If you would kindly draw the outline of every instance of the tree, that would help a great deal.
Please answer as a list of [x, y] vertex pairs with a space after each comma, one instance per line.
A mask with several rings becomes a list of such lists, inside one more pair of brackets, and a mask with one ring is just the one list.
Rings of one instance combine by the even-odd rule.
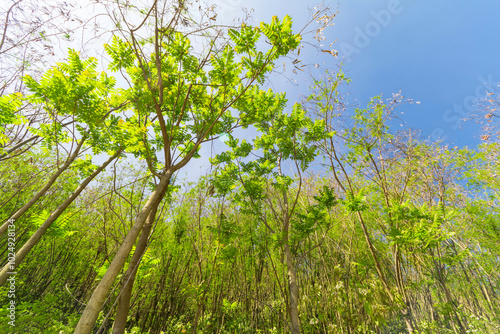
[[[48, 118], [54, 120], [48, 124], [39, 124], [39, 128], [31, 127], [30, 130], [37, 136], [43, 139], [42, 143], [48, 151], [55, 147], [57, 154], [60, 149], [65, 150], [65, 145], [69, 146], [68, 157], [63, 165], [59, 167], [44, 186], [31, 199], [12, 215], [10, 219], [17, 220], [33, 206], [51, 187], [61, 175], [65, 171], [76, 162], [86, 177], [70, 197], [59, 206], [25, 245], [16, 254], [14, 264], [16, 268], [52, 224], [79, 195], [87, 185], [115, 159], [120, 155], [123, 150], [116, 128], [117, 116], [110, 120], [106, 119], [112, 112], [120, 109], [109, 107], [116, 102], [116, 97], [112, 95], [114, 81], [103, 73], [99, 75], [95, 70], [97, 62], [92, 58], [83, 61], [75, 51], [70, 50], [68, 63], [62, 63], [45, 74], [39, 83], [29, 76], [25, 79], [27, 85], [32, 92], [27, 98], [32, 104], [41, 104], [47, 112]], [[112, 152], [110, 157], [102, 166], [95, 168], [87, 161], [76, 161], [85, 143], [91, 147], [94, 153], [98, 154], [104, 151]], [[0, 273], [0, 286], [7, 281], [8, 272], [12, 271], [9, 262]], [[0, 232], [6, 232], [9, 224], [9, 219], [0, 228]], [[71, 119], [72, 128], [62, 123], [62, 119]]]
[[[401, 96], [395, 96], [389, 107], [378, 97], [373, 98], [367, 109], [355, 109], [354, 124], [339, 133], [338, 137], [343, 144], [336, 143], [335, 137], [331, 136], [324, 141], [322, 146], [331, 171], [337, 184], [344, 192], [346, 209], [356, 215], [361, 226], [366, 243], [369, 249], [378, 275], [391, 302], [397, 304], [402, 303], [402, 314], [406, 323], [407, 329], [411, 334], [415, 329], [402, 272], [399, 245], [393, 244], [394, 265], [398, 291], [401, 295], [396, 295], [391, 287], [383, 266], [383, 260], [378, 252], [367, 222], [368, 211], [367, 194], [375, 186], [381, 193], [384, 205], [377, 208], [388, 212], [387, 228], [391, 230], [399, 228], [399, 222], [394, 220], [390, 212], [393, 203], [402, 203], [405, 193], [408, 174], [404, 175], [402, 180], [403, 188], [398, 184], [396, 189], [391, 189], [392, 185], [388, 183], [388, 177], [387, 173], [389, 160], [386, 156], [393, 154], [384, 152], [386, 143], [392, 138], [386, 123], [392, 109], [401, 102]], [[309, 101], [314, 101], [312, 110], [320, 118], [326, 120], [326, 130], [336, 134], [338, 130], [336, 117], [339, 108], [343, 108], [340, 104], [337, 87], [346, 79], [341, 71], [334, 76], [328, 78], [326, 82], [316, 81], [316, 91], [309, 97]], [[366, 186], [356, 180], [365, 178], [373, 180], [374, 186]], [[341, 152], [338, 146], [347, 148], [347, 152]]]
[[[8, 218], [17, 220], [48, 191], [61, 175], [71, 166], [78, 164], [82, 166], [86, 163], [76, 160], [85, 149], [92, 148], [93, 152], [98, 154], [104, 151], [118, 149], [116, 127], [118, 119], [115, 115], [110, 122], [108, 118], [112, 112], [119, 110], [125, 103], [118, 101], [113, 89], [115, 83], [113, 79], [104, 74], [99, 74], [96, 70], [97, 62], [96, 58], [81, 59], [78, 53], [73, 50], [69, 50], [67, 63], [58, 63], [56, 67], [46, 72], [39, 82], [29, 76], [25, 76], [25, 84], [32, 93], [22, 98], [33, 106], [38, 106], [44, 110], [46, 121], [29, 125], [28, 130], [37, 141], [48, 151], [55, 150], [58, 157], [57, 168], [53, 174], [46, 183], [35, 195]], [[22, 123], [23, 115], [16, 115], [17, 104], [7, 104], [12, 116]], [[8, 223], [4, 223], [0, 228], [0, 234], [5, 233]], [[67, 151], [67, 159], [60, 157], [61, 153]]]
[[27, 75], [39, 79], [44, 69], [55, 54], [54, 40], [70, 41], [72, 36], [83, 22], [73, 9], [75, 5], [65, 2], [44, 2], [28, 0], [16, 0], [5, 6], [0, 11], [0, 61], [2, 65], [0, 69], [0, 161], [22, 154], [35, 145], [41, 139], [29, 130], [36, 123], [47, 121], [42, 109], [34, 107], [21, 98], [26, 91], [26, 86], [22, 79]]
[[[113, 282], [124, 264], [150, 212], [158, 205], [169, 186], [172, 175], [187, 164], [193, 157], [197, 157], [200, 145], [236, 128], [253, 124], [271, 106], [280, 103], [281, 97], [270, 91], [266, 92], [259, 89], [259, 83], [263, 83], [266, 75], [272, 70], [275, 61], [297, 47], [301, 38], [291, 31], [291, 18], [285, 17], [282, 21], [274, 16], [270, 24], [262, 23], [258, 28], [243, 24], [239, 29], [229, 29], [225, 38], [221, 27], [200, 26], [187, 33], [181, 25], [190, 21], [185, 15], [188, 3], [182, 2], [173, 8], [162, 7], [156, 2], [145, 11], [144, 21], [134, 28], [124, 15], [127, 4], [118, 4], [117, 10], [123, 12], [118, 24], [124, 37], [114, 37], [112, 44], [106, 46], [107, 52], [112, 59], [110, 69], [125, 71], [132, 87], [122, 92], [133, 105], [132, 113], [122, 125], [136, 132], [128, 135], [128, 151], [146, 159], [151, 173], [158, 181], [146, 204], [141, 210], [104, 276], [91, 297], [74, 333], [90, 333]], [[197, 32], [202, 41], [197, 44], [207, 46], [200, 54], [191, 45], [189, 36]], [[266, 38], [269, 48], [265, 51], [257, 50], [257, 41], [261, 36]], [[146, 37], [138, 37], [140, 29]]]
[[[288, 296], [282, 296], [289, 301], [287, 306], [291, 333], [297, 334], [301, 332], [299, 312], [299, 291], [296, 262], [300, 261], [292, 251], [293, 241], [304, 239], [321, 225], [324, 220], [324, 209], [330, 209], [336, 202], [332, 192], [326, 187], [316, 199], [318, 204], [309, 207], [305, 213], [299, 214], [298, 203], [301, 193], [304, 174], [317, 155], [317, 143], [327, 137], [322, 120], [314, 122], [305, 115], [305, 111], [299, 104], [295, 104], [289, 116], [280, 109], [271, 111], [270, 119], [259, 122], [255, 127], [263, 134], [251, 144], [230, 138], [228, 145], [232, 148], [232, 152], [222, 154], [212, 161], [216, 165], [224, 163], [224, 170], [217, 175], [214, 183], [219, 192], [226, 193], [239, 183], [241, 190], [241, 205], [252, 213], [261, 222], [266, 226], [271, 236], [283, 250], [288, 276]], [[263, 156], [257, 160], [246, 162], [241, 160], [248, 157], [253, 148], [263, 151]], [[286, 161], [290, 163], [296, 175], [288, 175], [282, 170], [287, 167]], [[267, 212], [271, 213], [269, 218]]]
[[491, 87], [491, 90], [486, 91], [486, 96], [478, 101], [477, 107], [477, 114], [472, 115], [479, 123], [483, 124], [484, 133], [481, 137], [482, 140], [492, 142], [498, 142], [498, 138], [500, 134], [499, 127], [500, 123], [499, 122], [500, 115], [499, 111], [500, 101], [500, 92], [498, 84], [496, 87]]

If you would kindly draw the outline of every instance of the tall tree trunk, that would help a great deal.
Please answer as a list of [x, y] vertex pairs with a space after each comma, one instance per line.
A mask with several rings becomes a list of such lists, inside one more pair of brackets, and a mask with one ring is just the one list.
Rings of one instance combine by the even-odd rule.
[[290, 310], [291, 330], [291, 334], [300, 334], [301, 330], [300, 326], [298, 308], [298, 303], [299, 293], [296, 274], [296, 270], [295, 266], [293, 262], [293, 257], [291, 253], [288, 241], [286, 241], [284, 245], [284, 249], [287, 267], [289, 286], [289, 306]]
[[458, 326], [458, 331], [461, 333], [466, 333], [466, 329], [462, 323], [458, 314], [456, 310], [458, 306], [454, 299], [452, 297], [446, 285], [446, 281], [444, 275], [441, 265], [438, 261], [434, 260], [434, 263], [438, 280], [443, 291], [446, 299], [447, 303], [452, 306], [452, 312], [453, 312], [452, 316], [454, 317], [455, 321]]
[[115, 159], [120, 155], [120, 151], [118, 151], [95, 171], [85, 179], [66, 201], [57, 208], [38, 229], [15, 255], [14, 263], [7, 263], [0, 273], [0, 287], [6, 282], [8, 274], [14, 269], [17, 268], [31, 250], [41, 238], [52, 224], [65, 210], [80, 194], [93, 179], [101, 172]]
[[121, 270], [133, 247], [151, 210], [162, 198], [163, 193], [167, 189], [169, 182], [174, 170], [170, 168], [162, 176], [159, 183], [154, 191], [149, 198], [147, 202], [136, 217], [136, 220], [116, 254], [108, 269], [93, 293], [75, 329], [74, 334], [90, 334], [95, 324], [97, 318], [115, 280]]
[[413, 333], [415, 330], [413, 323], [413, 315], [408, 295], [404, 285], [404, 280], [402, 274], [402, 267], [399, 247], [396, 245], [393, 250], [394, 252], [394, 261], [396, 277], [396, 280], [398, 288], [401, 293], [403, 300], [405, 304], [405, 309], [402, 310], [402, 314], [404, 318], [408, 333]]
[[[357, 211], [357, 215], [361, 224], [366, 243], [367, 243], [371, 256], [374, 261], [375, 267], [385, 289], [391, 301], [394, 301], [394, 297], [390, 289], [387, 281], [384, 274], [374, 247], [369, 236], [369, 234], [361, 212]], [[410, 310], [407, 304], [404, 309], [400, 311], [404, 319], [407, 329], [409, 333], [413, 333], [414, 329], [411, 321], [411, 317]]]
[[86, 139], [86, 137], [83, 137], [80, 142], [77, 146], [72, 154], [68, 157], [66, 161], [52, 176], [42, 189], [35, 195], [23, 206], [10, 217], [5, 223], [0, 226], [0, 236], [8, 230], [9, 221], [16, 220], [19, 218], [35, 204], [50, 188], [55, 182], [62, 173], [72, 164], [79, 154], [82, 146]]
[[113, 326], [113, 334], [122, 334], [125, 332], [128, 313], [129, 313], [130, 301], [134, 283], [137, 272], [140, 262], [148, 244], [149, 236], [153, 227], [158, 207], [160, 203], [159, 201], [152, 209], [145, 224], [144, 225], [133, 255], [123, 279], [123, 284], [118, 301], [116, 315]]

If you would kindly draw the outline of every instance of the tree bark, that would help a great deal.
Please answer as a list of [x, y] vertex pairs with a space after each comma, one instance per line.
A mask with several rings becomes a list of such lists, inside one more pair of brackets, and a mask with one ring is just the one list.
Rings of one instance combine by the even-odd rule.
[[[31, 250], [37, 243], [54, 222], [66, 209], [80, 194], [93, 179], [101, 172], [115, 159], [120, 155], [120, 151], [118, 151], [95, 171], [83, 181], [77, 189], [73, 192], [71, 196], [58, 207], [37, 230], [17, 253], [16, 253], [14, 261], [15, 263], [14, 268], [17, 268]], [[10, 272], [12, 263], [7, 263], [0, 273], [0, 287], [5, 283]]]
[[4, 234], [8, 230], [9, 220], [16, 220], [19, 218], [37, 202], [50, 188], [55, 182], [62, 173], [70, 166], [77, 157], [84, 142], [87, 138], [83, 137], [73, 153], [69, 156], [65, 163], [55, 172], [43, 188], [34, 196], [22, 207], [9, 218], [5, 223], [0, 226], [0, 235]]
[[137, 216], [134, 224], [128, 233], [124, 241], [117, 252], [104, 276], [94, 291], [75, 329], [74, 334], [90, 334], [95, 324], [97, 318], [112, 286], [115, 280], [123, 266], [142, 229], [143, 225], [152, 209], [158, 201], [160, 201], [163, 193], [167, 188], [174, 169], [170, 168], [162, 176], [159, 183], [154, 191], [151, 195], [146, 203]]
[[134, 283], [137, 272], [140, 262], [148, 244], [149, 236], [153, 227], [157, 211], [160, 201], [158, 201], [149, 214], [147, 221], [144, 225], [133, 255], [128, 267], [127, 271], [124, 276], [122, 289], [118, 300], [118, 304], [115, 318], [113, 326], [113, 334], [122, 334], [125, 332], [128, 313], [129, 313], [130, 301]]
[[300, 325], [298, 309], [298, 303], [299, 293], [297, 281], [296, 272], [295, 266], [293, 262], [293, 258], [287, 241], [284, 245], [284, 250], [286, 259], [288, 276], [289, 284], [289, 305], [290, 309], [291, 331], [292, 334], [300, 334], [301, 330]]

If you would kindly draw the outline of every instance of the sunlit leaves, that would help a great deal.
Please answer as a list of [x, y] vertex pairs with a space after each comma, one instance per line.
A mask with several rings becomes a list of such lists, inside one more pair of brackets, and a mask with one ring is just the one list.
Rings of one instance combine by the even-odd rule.
[[[212, 84], [219, 85], [224, 85], [239, 84], [239, 76], [241, 72], [241, 65], [235, 62], [235, 54], [233, 49], [229, 45], [224, 48], [224, 50], [221, 55], [212, 55], [211, 59], [211, 63], [214, 69], [209, 72], [210, 79]], [[228, 91], [231, 87], [227, 87]]]
[[[429, 208], [425, 205], [417, 207], [407, 202], [401, 204], [393, 203], [389, 210], [392, 221], [390, 231], [388, 236], [392, 244], [401, 246], [410, 252], [424, 252], [430, 247], [436, 247], [441, 242], [447, 239], [454, 234], [445, 232], [442, 226], [444, 217], [439, 207], [435, 208]], [[449, 218], [453, 216], [453, 211], [446, 216]]]
[[247, 53], [251, 56], [254, 56], [256, 53], [256, 43], [260, 37], [259, 29], [257, 27], [253, 27], [243, 24], [241, 29], [237, 30], [235, 29], [229, 29], [228, 34], [235, 43], [234, 50], [238, 53]]
[[97, 63], [95, 58], [81, 59], [79, 53], [70, 49], [67, 62], [62, 62], [45, 73], [38, 82], [29, 76], [25, 77], [25, 82], [32, 94], [27, 96], [27, 100], [33, 104], [42, 105], [53, 123], [43, 124], [31, 129], [33, 133], [45, 139], [44, 144], [48, 147], [65, 139], [66, 135], [66, 130], [62, 128], [62, 120], [69, 118], [76, 123], [76, 127], [82, 135], [88, 136], [96, 153], [109, 148], [109, 144], [112, 140], [109, 128], [104, 127], [105, 119], [111, 108], [111, 100], [117, 103], [121, 102], [114, 92], [115, 79], [96, 71]]
[[[68, 212], [62, 216], [57, 219], [51, 226], [45, 234], [46, 236], [51, 237], [68, 237], [78, 232], [79, 231], [70, 230], [68, 226], [71, 220], [72, 213]], [[32, 223], [34, 228], [37, 229], [50, 217], [50, 213], [44, 210], [36, 215], [32, 218]]]
[[112, 60], [108, 66], [111, 71], [115, 72], [122, 68], [128, 68], [134, 65], [135, 57], [133, 51], [129, 43], [125, 42], [117, 36], [114, 36], [111, 45], [105, 44], [104, 47], [107, 53], [111, 58]]
[[21, 106], [23, 101], [22, 98], [22, 94], [18, 93], [12, 93], [14, 94], [4, 95], [0, 96], [0, 153], [2, 153], [3, 149], [2, 147], [8, 143], [9, 139], [5, 134], [6, 129], [10, 125], [20, 125], [26, 122], [26, 118], [23, 116], [18, 114], [18, 110]]
[[[106, 50], [113, 60], [110, 67], [113, 71], [121, 69], [131, 78], [131, 86], [124, 94], [132, 103], [135, 116], [126, 121], [144, 122], [136, 127], [146, 126], [146, 132], [129, 134], [138, 138], [134, 142], [142, 142], [144, 149], [134, 144], [129, 148], [138, 156], [148, 159], [167, 148], [179, 158], [198, 157], [199, 143], [229, 133], [236, 127], [246, 127], [252, 124], [270, 119], [275, 112], [283, 107], [285, 102], [283, 95], [262, 91], [257, 84], [263, 83], [267, 73], [273, 69], [275, 60], [297, 46], [301, 36], [292, 34], [291, 27], [292, 23], [289, 17], [285, 17], [282, 22], [275, 17], [270, 25], [264, 25], [266, 32], [262, 32], [260, 28], [244, 25], [239, 29], [228, 29], [228, 42], [220, 46], [214, 37], [207, 40], [209, 48], [200, 54], [195, 52], [187, 35], [171, 29], [158, 30], [158, 45], [154, 39], [136, 39], [131, 43], [115, 37], [110, 45], [106, 45]], [[258, 51], [257, 42], [261, 37], [266, 37], [270, 46], [266, 50]], [[143, 50], [153, 50], [146, 56], [144, 51], [138, 52], [135, 45], [140, 45]]]
[[293, 221], [292, 227], [296, 230], [297, 234], [294, 238], [298, 240], [305, 238], [322, 226], [328, 225], [331, 221], [328, 211], [341, 202], [335, 197], [334, 190], [324, 185], [317, 195], [313, 197], [315, 202], [307, 205], [302, 212], [297, 212], [296, 217]]
[[355, 194], [351, 192], [346, 193], [346, 199], [344, 200], [344, 204], [348, 211], [355, 212], [360, 212], [364, 211], [369, 208], [368, 207], [366, 200], [366, 196], [365, 196], [363, 191], [360, 191], [356, 194]]
[[273, 16], [271, 24], [261, 23], [260, 29], [269, 40], [273, 44], [276, 49], [276, 55], [279, 56], [287, 54], [290, 49], [294, 49], [298, 47], [302, 36], [293, 34], [291, 29], [292, 21], [290, 17], [286, 15], [281, 22], [276, 16]]

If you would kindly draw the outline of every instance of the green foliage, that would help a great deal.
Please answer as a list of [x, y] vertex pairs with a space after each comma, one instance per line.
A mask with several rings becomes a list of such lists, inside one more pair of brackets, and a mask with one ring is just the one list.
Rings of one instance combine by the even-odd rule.
[[[262, 84], [266, 76], [274, 67], [274, 61], [285, 55], [298, 46], [301, 36], [292, 34], [290, 17], [284, 17], [283, 22], [273, 17], [273, 22], [260, 28], [254, 28], [244, 25], [239, 29], [228, 30], [229, 41], [220, 52], [211, 52], [200, 58], [194, 52], [189, 39], [186, 35], [166, 29], [161, 33], [158, 51], [161, 55], [153, 53], [150, 58], [138, 59], [131, 43], [116, 37], [105, 48], [112, 59], [110, 67], [113, 71], [124, 70], [130, 78], [132, 86], [123, 93], [133, 106], [133, 115], [117, 125], [127, 132], [123, 137], [129, 151], [139, 157], [152, 161], [151, 166], [158, 170], [168, 167], [159, 162], [155, 153], [168, 149], [173, 156], [167, 158], [167, 162], [188, 157], [199, 157], [199, 146], [202, 142], [231, 132], [237, 126], [246, 127], [270, 116], [275, 109], [284, 106], [283, 95], [261, 90], [255, 82]], [[255, 42], [263, 35], [272, 46], [266, 51], [259, 51]], [[145, 39], [138, 42], [145, 48], [151, 45], [152, 41]], [[146, 134], [154, 132], [153, 140], [146, 140]]]
[[133, 50], [130, 43], [122, 41], [120, 38], [115, 35], [113, 37], [111, 45], [104, 44], [104, 48], [107, 53], [111, 58], [112, 60], [108, 66], [108, 67], [112, 72], [116, 72], [121, 68], [128, 68], [134, 65], [135, 58]]
[[71, 119], [82, 136], [89, 138], [91, 145], [95, 154], [116, 148], [113, 130], [118, 120], [116, 118], [110, 121], [105, 122], [112, 106], [119, 106], [124, 100], [114, 92], [115, 79], [97, 71], [97, 62], [96, 58], [81, 59], [79, 53], [71, 49], [68, 52], [68, 61], [59, 63], [43, 75], [39, 81], [29, 76], [24, 77], [25, 84], [32, 93], [26, 97], [26, 101], [36, 106], [42, 106], [51, 123], [43, 123], [30, 127], [30, 131], [35, 135], [44, 138], [43, 144], [50, 151], [55, 144], [71, 141], [67, 131], [63, 126], [64, 119]]
[[[366, 108], [344, 109], [339, 86], [349, 80], [342, 71], [316, 84], [306, 102], [287, 107], [286, 95], [261, 88], [279, 59], [299, 47], [301, 36], [293, 33], [289, 16], [253, 27], [245, 24], [228, 30], [225, 39], [215, 40], [207, 31], [202, 50], [191, 45], [199, 38], [172, 28], [159, 28], [157, 38], [135, 36], [135, 41], [116, 36], [104, 47], [111, 60], [108, 70], [123, 73], [131, 85], [126, 89], [115, 89], [115, 78], [98, 72], [96, 59], [82, 59], [77, 51], [69, 50], [67, 62], [58, 63], [39, 79], [25, 78], [30, 95], [15, 94], [0, 96], [0, 154], [11, 139], [5, 135], [8, 129], [26, 122], [21, 109], [28, 103], [44, 112], [44, 122], [28, 124], [31, 133], [42, 137], [44, 152], [33, 151], [0, 164], [0, 214], [6, 219], [33, 196], [60, 161], [54, 148], [67, 147], [78, 137], [94, 152], [76, 160], [56, 184], [16, 225], [16, 247], [20, 247], [77, 185], [80, 179], [95, 170], [96, 154], [122, 149], [147, 163], [137, 168], [117, 162], [115, 171], [96, 180], [51, 227], [17, 272], [17, 330], [27, 333], [72, 333], [84, 304], [106, 272], [138, 212], [157, 185], [155, 176], [182, 168], [190, 159], [200, 157], [202, 144], [224, 136], [228, 149], [210, 158], [214, 172], [198, 181], [181, 186], [173, 179], [159, 209], [150, 241], [138, 268], [127, 325], [127, 333], [188, 333], [197, 328], [196, 333], [285, 333], [289, 331], [290, 277], [295, 270], [299, 287], [299, 314], [303, 333], [406, 333], [405, 317], [411, 317], [418, 333], [499, 332], [500, 314], [497, 286], [500, 282], [498, 143], [458, 150], [422, 142], [411, 133], [393, 133], [389, 126], [392, 109], [403, 100], [398, 95], [389, 103], [375, 96]], [[110, 314], [105, 328], [109, 330], [120, 285], [119, 278], [99, 315], [100, 323]], [[233, 130], [239, 127], [258, 130], [253, 140], [238, 139]], [[0, 289], [0, 305], [8, 305], [6, 285]], [[0, 249], [7, 249], [9, 238], [0, 236]], [[12, 331], [3, 321], [0, 333]], [[329, 168], [316, 167], [321, 157]], [[342, 129], [339, 114], [349, 120]], [[6, 317], [8, 309], [1, 307], [0, 317]]]
[[4, 151], [3, 147], [9, 142], [9, 138], [5, 134], [7, 129], [9, 125], [20, 125], [27, 122], [24, 116], [18, 114], [18, 109], [22, 106], [23, 98], [21, 93], [12, 93], [14, 94], [4, 95], [0, 96], [0, 153], [1, 155]]
[[346, 198], [344, 201], [344, 203], [347, 209], [351, 212], [361, 212], [367, 209], [368, 209], [368, 205], [366, 203], [366, 197], [362, 189], [358, 194], [354, 194], [350, 192], [346, 194]]
[[331, 220], [329, 212], [333, 207], [340, 203], [333, 190], [324, 185], [323, 188], [319, 193], [319, 194], [313, 197], [316, 203], [307, 206], [303, 212], [297, 212], [296, 217], [293, 221], [292, 225], [297, 233], [294, 237], [297, 241], [305, 238], [322, 227], [327, 228], [329, 227]]
[[[6, 321], [0, 322], [0, 331], [3, 333], [47, 333], [51, 334], [68, 333], [72, 332], [79, 318], [79, 313], [67, 314], [60, 306], [62, 301], [67, 300], [67, 296], [64, 295], [64, 291], [52, 294], [48, 294], [38, 300], [20, 303], [16, 305], [16, 312], [15, 327], [13, 327]], [[5, 306], [0, 309], [0, 316], [5, 319], [9, 319], [7, 316], [10, 312]]]
[[[391, 244], [402, 246], [410, 252], [424, 252], [429, 248], [433, 248], [437, 246], [442, 242], [455, 234], [454, 232], [446, 233], [442, 228], [443, 219], [440, 207], [429, 208], [424, 204], [422, 207], [418, 208], [407, 202], [401, 204], [393, 203], [389, 209], [391, 224], [390, 222], [391, 229], [388, 236]], [[447, 216], [454, 215], [451, 211]]]
[[[46, 236], [53, 237], [58, 237], [58, 238], [62, 237], [66, 238], [71, 236], [79, 231], [73, 230], [69, 230], [69, 224], [72, 217], [72, 212], [67, 212], [59, 217], [53, 222], [51, 226], [45, 234]], [[50, 217], [50, 213], [45, 210], [33, 216], [32, 221], [33, 227], [34, 232]]]

